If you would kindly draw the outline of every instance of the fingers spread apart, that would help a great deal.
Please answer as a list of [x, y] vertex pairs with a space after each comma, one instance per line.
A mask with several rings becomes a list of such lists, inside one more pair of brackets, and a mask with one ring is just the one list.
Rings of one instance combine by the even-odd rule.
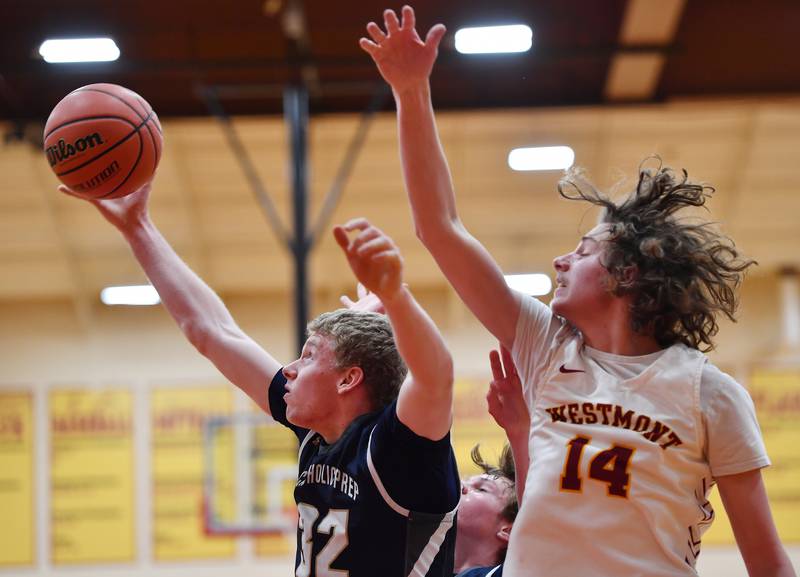
[[394, 11], [390, 9], [386, 9], [384, 12], [384, 18], [385, 28], [390, 35], [399, 31], [400, 27], [399, 21]]
[[369, 22], [366, 28], [368, 33], [370, 37], [376, 44], [380, 44], [382, 42], [386, 39], [386, 35], [375, 22]]
[[407, 5], [403, 5], [401, 13], [402, 17], [401, 29], [413, 29], [415, 26], [415, 14], [413, 8]]

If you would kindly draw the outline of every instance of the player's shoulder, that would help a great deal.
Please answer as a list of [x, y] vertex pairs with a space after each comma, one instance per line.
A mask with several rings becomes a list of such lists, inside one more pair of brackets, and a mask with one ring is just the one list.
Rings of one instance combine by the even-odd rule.
[[536, 325], [547, 326], [553, 323], [562, 324], [563, 320], [552, 312], [551, 308], [534, 296], [528, 295], [524, 295], [517, 293], [519, 305], [519, 314], [518, 323], [526, 323]]
[[718, 392], [722, 394], [729, 394], [746, 393], [746, 388], [733, 377], [709, 361], [704, 364], [701, 376], [701, 387], [709, 391]]
[[751, 404], [752, 400], [747, 389], [733, 377], [710, 362], [706, 362], [702, 370], [700, 394], [701, 400], [701, 406], [704, 412], [725, 405], [732, 405]]

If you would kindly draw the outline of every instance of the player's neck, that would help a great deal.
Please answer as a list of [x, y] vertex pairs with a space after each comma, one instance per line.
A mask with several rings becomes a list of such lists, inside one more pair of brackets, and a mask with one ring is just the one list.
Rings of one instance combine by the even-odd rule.
[[313, 429], [322, 436], [327, 444], [334, 444], [343, 434], [352, 421], [361, 415], [372, 411], [373, 409], [367, 402], [346, 402], [340, 404], [329, 414], [329, 418], [322, 422], [316, 423]]
[[477, 539], [471, 539], [468, 535], [458, 534], [456, 541], [456, 545], [454, 559], [454, 572], [459, 573], [469, 568], [491, 566], [497, 564], [498, 554], [498, 549], [497, 542], [493, 539], [487, 539], [485, 536]]
[[592, 348], [608, 353], [627, 356], [640, 356], [659, 351], [663, 349], [652, 335], [639, 333], [633, 330], [627, 302], [621, 300], [602, 314], [586, 320], [579, 328], [583, 335], [585, 343]]

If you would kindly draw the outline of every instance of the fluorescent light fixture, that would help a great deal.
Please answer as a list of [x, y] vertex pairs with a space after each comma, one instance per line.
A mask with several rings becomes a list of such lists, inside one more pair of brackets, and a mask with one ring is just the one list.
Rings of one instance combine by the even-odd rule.
[[508, 156], [508, 164], [510, 168], [517, 171], [556, 170], [569, 168], [573, 164], [575, 156], [574, 152], [569, 146], [553, 146], [549, 147], [539, 147], [521, 148], [513, 149]]
[[464, 54], [497, 53], [515, 53], [528, 51], [532, 45], [532, 29], [526, 25], [507, 25], [503, 26], [477, 27], [459, 29], [455, 34], [455, 46], [457, 51]]
[[503, 275], [508, 286], [512, 289], [519, 292], [535, 296], [541, 296], [549, 294], [552, 288], [552, 283], [549, 275], [539, 273], [533, 274]]
[[138, 306], [155, 305], [160, 303], [160, 298], [154, 287], [150, 285], [140, 285], [136, 286], [123, 286], [107, 287], [102, 290], [100, 296], [102, 302], [107, 305], [129, 305]]
[[45, 61], [49, 63], [95, 62], [113, 61], [118, 59], [121, 52], [112, 38], [75, 38], [73, 39], [49, 39], [44, 41], [38, 51]]

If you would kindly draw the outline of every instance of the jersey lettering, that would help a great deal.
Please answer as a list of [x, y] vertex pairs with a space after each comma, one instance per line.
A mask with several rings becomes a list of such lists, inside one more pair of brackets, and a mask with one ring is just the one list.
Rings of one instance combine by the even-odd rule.
[[300, 562], [295, 572], [296, 577], [310, 577], [312, 569], [312, 564], [315, 569], [314, 577], [345, 577], [349, 576], [349, 571], [333, 569], [329, 567], [349, 544], [348, 529], [349, 510], [333, 509], [319, 522], [316, 529], [317, 533], [329, 534], [330, 538], [314, 559], [311, 558], [313, 549], [314, 535], [314, 524], [319, 516], [318, 508], [306, 503], [298, 503], [299, 528], [302, 532]]
[[331, 534], [329, 540], [317, 556], [316, 561], [316, 577], [346, 577], [349, 573], [348, 571], [331, 569], [330, 566], [344, 549], [348, 546], [348, 535], [347, 531], [349, 512], [348, 510], [331, 510], [319, 524], [317, 530], [318, 532]]
[[[588, 468], [589, 477], [607, 484], [607, 495], [614, 496], [627, 498], [630, 485], [630, 477], [629, 468], [634, 449], [614, 444], [611, 448], [602, 451], [593, 457]], [[580, 464], [585, 446], [590, 442], [591, 438], [578, 435], [567, 443], [569, 447], [560, 484], [561, 489], [567, 491], [578, 492], [582, 491], [582, 480], [580, 476]]]
[[619, 405], [585, 402], [583, 403], [573, 403], [544, 408], [553, 423], [588, 424], [600, 424], [639, 432], [647, 440], [657, 444], [664, 450], [668, 448], [682, 445], [683, 441], [669, 426], [647, 415], [638, 414]]
[[561, 479], [561, 489], [568, 491], [574, 491], [579, 492], [582, 488], [582, 482], [579, 473], [579, 466], [584, 448], [589, 442], [590, 438], [577, 436], [568, 443], [569, 449]]
[[299, 515], [298, 526], [302, 533], [300, 557], [300, 562], [296, 570], [296, 577], [310, 577], [312, 559], [311, 558], [313, 546], [313, 526], [319, 515], [319, 511], [314, 507], [305, 503], [298, 503], [298, 517]]

